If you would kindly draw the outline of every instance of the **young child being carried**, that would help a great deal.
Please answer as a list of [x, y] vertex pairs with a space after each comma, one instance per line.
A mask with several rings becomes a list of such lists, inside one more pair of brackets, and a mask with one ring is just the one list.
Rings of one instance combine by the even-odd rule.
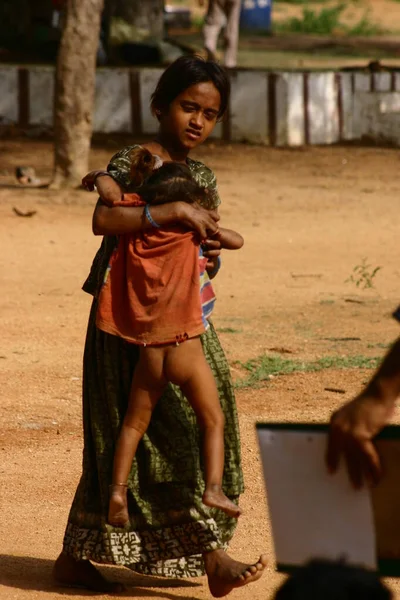
[[[136, 234], [119, 236], [118, 245], [112, 256], [99, 297], [96, 323], [98, 328], [140, 346], [140, 357], [134, 372], [128, 406], [115, 451], [108, 519], [113, 526], [123, 526], [129, 522], [127, 502], [127, 481], [138, 446], [149, 425], [152, 413], [168, 382], [179, 386], [192, 407], [203, 435], [203, 449], [205, 478], [204, 505], [222, 510], [231, 517], [239, 517], [241, 510], [222, 491], [224, 463], [224, 418], [214, 377], [203, 353], [200, 335], [206, 331], [215, 300], [214, 294], [206, 269], [207, 259], [202, 256], [201, 241], [195, 232], [185, 230], [178, 226], [159, 228], [152, 218], [150, 210], [151, 205], [178, 201], [194, 202], [201, 201], [203, 206], [213, 202], [212, 192], [196, 183], [188, 167], [182, 163], [163, 163], [144, 148], [136, 147], [132, 152], [131, 161], [137, 194], [125, 194], [123, 200], [112, 205], [144, 206], [143, 216], [154, 228]], [[238, 249], [243, 245], [243, 238], [235, 231], [219, 228], [217, 235], [223, 248]]]

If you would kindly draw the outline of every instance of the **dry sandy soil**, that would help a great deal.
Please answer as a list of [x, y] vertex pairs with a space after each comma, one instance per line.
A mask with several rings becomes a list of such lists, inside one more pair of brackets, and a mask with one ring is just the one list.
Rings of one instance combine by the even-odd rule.
[[[399, 328], [389, 315], [400, 301], [399, 230], [399, 152], [389, 149], [343, 147], [284, 150], [245, 146], [210, 145], [196, 154], [214, 168], [219, 178], [223, 223], [242, 232], [246, 241], [243, 250], [223, 256], [224, 265], [216, 283], [218, 299], [215, 320], [237, 380], [245, 373], [238, 362], [277, 351], [287, 358], [306, 361], [326, 356], [382, 356], [385, 346], [398, 335]], [[79, 477], [82, 445], [80, 412], [81, 360], [90, 298], [79, 290], [100, 240], [91, 235], [91, 215], [96, 196], [82, 191], [52, 193], [47, 190], [22, 190], [14, 185], [13, 170], [18, 164], [31, 164], [45, 180], [51, 173], [52, 151], [50, 143], [16, 139], [0, 142], [0, 263], [1, 267], [0, 328], [0, 450], [1, 498], [0, 600], [28, 600], [36, 598], [86, 598], [88, 593], [53, 587], [50, 568], [59, 551], [70, 504]], [[241, 560], [255, 559], [262, 550], [269, 554], [270, 568], [263, 579], [254, 586], [234, 592], [236, 600], [267, 600], [283, 577], [274, 573], [273, 553], [254, 427], [256, 420], [326, 421], [331, 411], [358, 391], [371, 373], [365, 369], [331, 370], [274, 377], [257, 388], [237, 390], [247, 490], [242, 500], [244, 511], [230, 551]], [[134, 576], [122, 569], [110, 568], [110, 574], [129, 583], [128, 597], [195, 600], [209, 597], [204, 579], [176, 586], [169, 582]], [[365, 291], [345, 281], [364, 256], [372, 266], [383, 266], [374, 279], [375, 288]], [[93, 149], [91, 164], [102, 168], [121, 142]], [[19, 218], [11, 208], [38, 211], [32, 218]], [[344, 395], [327, 392], [326, 387], [344, 388]]]

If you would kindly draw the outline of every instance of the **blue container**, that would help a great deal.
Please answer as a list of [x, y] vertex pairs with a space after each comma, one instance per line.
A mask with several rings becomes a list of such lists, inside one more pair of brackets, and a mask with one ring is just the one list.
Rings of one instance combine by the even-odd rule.
[[240, 28], [247, 30], [257, 30], [270, 31], [271, 27], [271, 18], [272, 0], [242, 0], [242, 4], [240, 20]]

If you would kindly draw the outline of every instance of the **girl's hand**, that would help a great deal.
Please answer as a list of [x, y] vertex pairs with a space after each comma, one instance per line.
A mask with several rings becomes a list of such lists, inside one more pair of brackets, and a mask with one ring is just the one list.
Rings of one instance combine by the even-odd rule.
[[110, 176], [106, 173], [108, 172], [96, 170], [88, 173], [82, 180], [82, 187], [88, 191], [93, 191], [95, 187], [96, 183], [96, 178], [102, 176]]
[[198, 203], [190, 204], [182, 202], [179, 209], [179, 222], [192, 230], [197, 231], [201, 240], [206, 240], [209, 236], [218, 233], [218, 222], [220, 218], [217, 211], [203, 209]]
[[101, 199], [105, 205], [111, 207], [115, 205], [115, 203], [120, 203], [123, 199], [123, 193], [121, 188], [117, 182], [106, 172], [102, 171], [92, 171], [85, 176], [82, 181], [82, 186], [89, 191], [93, 191], [95, 185]]

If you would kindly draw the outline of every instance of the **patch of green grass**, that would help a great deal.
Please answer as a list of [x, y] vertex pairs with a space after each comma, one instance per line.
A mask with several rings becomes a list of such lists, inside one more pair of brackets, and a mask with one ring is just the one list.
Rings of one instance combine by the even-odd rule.
[[243, 332], [241, 331], [243, 330], [233, 328], [231, 327], [221, 327], [223, 328], [219, 328], [218, 331], [220, 333], [226, 333], [235, 334]]
[[376, 368], [382, 357], [368, 357], [359, 355], [346, 357], [338, 356], [329, 356], [318, 359], [314, 361], [304, 362], [282, 358], [279, 356], [263, 355], [255, 359], [250, 360], [245, 363], [236, 363], [248, 371], [249, 375], [236, 383], [237, 388], [252, 387], [256, 387], [264, 381], [269, 380], [271, 376], [285, 375], [297, 372], [316, 372], [329, 369], [339, 369], [362, 368], [369, 369]]
[[372, 23], [369, 19], [368, 13], [366, 13], [357, 24], [352, 27], [348, 28], [347, 35], [352, 36], [373, 36], [383, 34], [384, 30], [376, 24]]
[[346, 4], [342, 2], [334, 6], [322, 8], [319, 12], [305, 7], [301, 17], [292, 17], [284, 21], [274, 24], [274, 31], [281, 33], [313, 34], [322, 35], [330, 35], [340, 33], [353, 36], [363, 36], [378, 35], [383, 30], [369, 20], [368, 12], [366, 12], [359, 22], [353, 26], [349, 27], [345, 25], [341, 22], [341, 17], [343, 12], [346, 8]]
[[279, 32], [292, 33], [315, 34], [331, 34], [340, 27], [340, 17], [345, 8], [345, 4], [342, 3], [335, 6], [327, 8], [323, 8], [318, 12], [308, 8], [303, 9], [302, 17], [292, 17], [275, 25], [275, 30]]
[[320, 305], [331, 305], [335, 303], [335, 300], [329, 299], [322, 299], [324, 300], [320, 300]]
[[385, 343], [378, 343], [374, 344], [369, 344], [368, 343], [367, 348], [378, 348], [387, 350], [388, 349], [391, 347], [391, 344]]

